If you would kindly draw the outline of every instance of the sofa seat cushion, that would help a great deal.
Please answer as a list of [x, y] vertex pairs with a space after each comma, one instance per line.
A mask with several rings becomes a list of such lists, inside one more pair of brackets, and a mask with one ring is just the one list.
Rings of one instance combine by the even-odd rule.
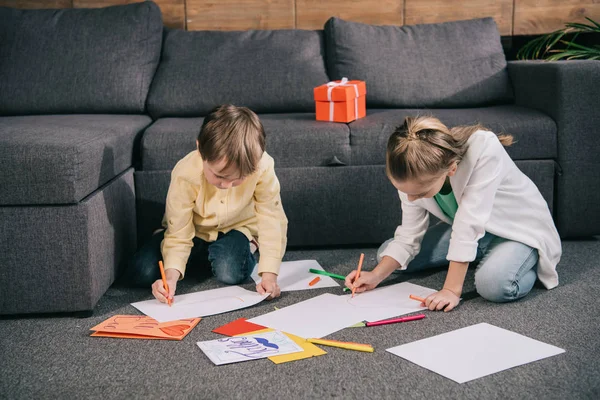
[[323, 31], [297, 30], [256, 30], [232, 32], [218, 31], [200, 31], [192, 32], [177, 30], [168, 30], [165, 35], [161, 61], [152, 84], [148, 100], [148, 109], [154, 119], [166, 117], [198, 117], [207, 115], [212, 108], [223, 103], [232, 103], [249, 107], [256, 112], [305, 112], [314, 110], [313, 88], [329, 81], [325, 68]]
[[486, 107], [469, 109], [400, 109], [396, 110], [386, 109], [367, 109], [367, 116], [350, 124], [350, 138], [352, 153], [352, 165], [358, 165], [385, 164], [385, 154], [388, 138], [397, 126], [401, 125], [405, 117], [419, 115], [431, 115], [438, 118], [449, 127], [479, 123], [496, 133], [505, 133], [512, 134], [516, 141], [512, 146], [506, 148], [510, 156], [516, 160], [551, 159], [557, 159], [557, 130], [556, 123], [550, 117], [536, 110], [512, 105]]
[[135, 114], [145, 112], [145, 102], [152, 78], [159, 61], [163, 28], [160, 8], [154, 3], [149, 1], [140, 3], [96, 9], [66, 9], [24, 10], [0, 7], [0, 115], [13, 115], [106, 113]]
[[330, 77], [334, 79], [345, 77], [366, 81], [367, 89], [367, 107], [422, 108], [445, 108], [468, 107], [506, 103], [512, 101], [512, 91], [507, 70], [507, 65], [496, 24], [492, 18], [408, 26], [379, 26], [347, 21], [334, 17], [325, 24], [325, 35], [327, 47], [326, 57]]
[[132, 166], [134, 143], [138, 134], [152, 122], [148, 116], [134, 115], [51, 115], [49, 116], [28, 116], [0, 117], [0, 205], [74, 204], [78, 202], [128, 168]]
[[[350, 154], [349, 131], [348, 125], [315, 121], [315, 113], [295, 113], [293, 114], [263, 114], [259, 116], [266, 133], [266, 151], [273, 157], [278, 168], [293, 167], [346, 165], [350, 163]], [[142, 152], [142, 170], [171, 170], [179, 160], [196, 147], [195, 142], [204, 118], [164, 118], [156, 121], [146, 130], [143, 136], [141, 148]]]

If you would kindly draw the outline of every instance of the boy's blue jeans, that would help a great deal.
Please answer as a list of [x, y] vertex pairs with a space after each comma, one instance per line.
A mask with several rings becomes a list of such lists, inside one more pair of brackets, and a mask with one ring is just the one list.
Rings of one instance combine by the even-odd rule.
[[[538, 259], [538, 251], [522, 243], [509, 240], [487, 233], [479, 240], [476, 261], [480, 261], [475, 273], [475, 284], [477, 292], [485, 299], [495, 302], [510, 302], [523, 297], [529, 293], [538, 277], [536, 272]], [[450, 225], [441, 222], [429, 228], [423, 239], [420, 252], [408, 265], [406, 270], [411, 272], [432, 268], [447, 266], [450, 262], [446, 259], [452, 229]], [[381, 253], [392, 239], [382, 244], [378, 251], [378, 262]]]
[[[245, 235], [235, 229], [225, 234], [219, 233], [217, 240], [211, 243], [207, 242], [196, 237], [193, 240], [193, 246], [186, 267], [186, 276], [190, 273], [200, 273], [210, 267], [214, 276], [221, 282], [232, 285], [241, 283], [248, 279], [256, 264], [256, 260], [250, 249], [250, 243]], [[162, 260], [161, 245], [164, 235], [164, 230], [154, 234], [151, 239], [136, 252], [123, 278], [128, 285], [142, 287], [150, 287], [156, 280], [161, 279], [158, 261]]]

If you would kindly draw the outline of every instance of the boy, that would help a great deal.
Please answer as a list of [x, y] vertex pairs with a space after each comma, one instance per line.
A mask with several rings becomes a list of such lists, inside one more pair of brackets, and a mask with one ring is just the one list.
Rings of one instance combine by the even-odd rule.
[[[279, 296], [280, 292], [277, 282], [277, 276], [287, 241], [287, 219], [281, 203], [279, 183], [274, 171], [274, 160], [265, 151], [265, 135], [263, 127], [256, 114], [247, 108], [230, 105], [222, 105], [212, 110], [204, 121], [197, 139], [197, 149], [179, 161], [172, 172], [163, 224], [166, 230], [154, 234], [151, 240], [141, 248], [135, 256], [127, 278], [133, 285], [146, 287], [151, 285], [153, 294], [161, 303], [173, 298], [178, 280], [183, 279], [187, 267], [197, 268], [209, 262], [214, 276], [223, 283], [232, 285], [241, 283], [248, 278], [256, 264], [251, 246], [256, 247], [256, 237], [260, 248], [260, 259], [258, 271], [263, 281], [255, 287], [259, 294], [270, 293], [269, 299]], [[157, 264], [163, 258], [169, 293], [164, 289]]]

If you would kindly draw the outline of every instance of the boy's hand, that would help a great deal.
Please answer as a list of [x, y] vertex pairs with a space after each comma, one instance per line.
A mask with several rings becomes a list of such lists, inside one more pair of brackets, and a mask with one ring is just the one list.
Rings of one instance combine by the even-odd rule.
[[455, 294], [455, 293], [448, 289], [444, 289], [432, 294], [425, 299], [425, 306], [432, 310], [432, 311], [436, 310], [438, 311], [443, 309], [445, 313], [446, 312], [450, 311], [458, 305], [460, 301], [460, 297]]
[[179, 271], [175, 269], [167, 269], [165, 272], [167, 282], [169, 289], [169, 293], [166, 292], [162, 279], [156, 280], [152, 285], [152, 292], [156, 299], [163, 303], [167, 303], [167, 298], [173, 300], [174, 295], [176, 290], [177, 283], [181, 275]]
[[265, 272], [261, 274], [261, 282], [255, 286], [258, 293], [262, 295], [266, 293], [271, 293], [269, 297], [266, 298], [270, 300], [277, 297], [280, 295], [280, 289], [277, 283], [277, 275], [273, 273]]
[[358, 279], [354, 279], [358, 270], [353, 270], [345, 279], [345, 284], [348, 288], [352, 289], [356, 286], [356, 293], [360, 293], [365, 291], [374, 289], [384, 278], [382, 277], [374, 271], [362, 271]]

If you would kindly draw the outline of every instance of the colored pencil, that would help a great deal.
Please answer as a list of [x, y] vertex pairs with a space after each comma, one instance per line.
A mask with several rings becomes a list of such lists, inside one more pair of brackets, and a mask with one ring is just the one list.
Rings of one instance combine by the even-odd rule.
[[425, 299], [411, 294], [410, 296], [409, 294], [409, 298], [413, 300], [420, 301], [424, 303], [425, 303]]
[[[364, 253], [361, 253], [358, 265], [357, 272], [357, 273], [354, 280], [355, 281], [359, 279], [364, 259]], [[352, 298], [353, 298], [355, 294], [356, 287], [353, 286], [351, 299]]]
[[308, 338], [307, 341], [314, 344], [318, 344], [328, 346], [341, 348], [358, 351], [369, 352], [374, 352], [374, 348], [370, 345], [350, 342], [344, 342], [332, 340], [318, 339]]
[[371, 322], [366, 322], [366, 326], [369, 327], [383, 325], [413, 321], [422, 319], [426, 317], [424, 314], [419, 314], [417, 315], [390, 319]]
[[319, 282], [321, 278], [318, 276], [309, 282], [309, 286], [312, 286]]
[[159, 267], [163, 284], [164, 287], [167, 292], [167, 302], [170, 307], [171, 305], [171, 299], [168, 298], [169, 290], [169, 288], [167, 282], [163, 264], [162, 260], [159, 260]]
[[310, 270], [309, 268], [309, 272], [322, 275], [327, 276], [338, 279], [345, 280], [345, 276], [340, 275], [336, 274], [321, 270], [311, 268]]

